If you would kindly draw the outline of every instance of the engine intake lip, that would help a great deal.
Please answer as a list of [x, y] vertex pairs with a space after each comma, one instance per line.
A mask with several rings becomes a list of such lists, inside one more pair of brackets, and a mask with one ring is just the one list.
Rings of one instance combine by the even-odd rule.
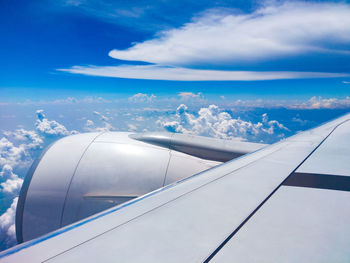
[[17, 204], [16, 211], [15, 221], [16, 237], [18, 243], [23, 243], [23, 215], [25, 203], [29, 187], [33, 176], [36, 169], [42, 158], [45, 154], [55, 143], [56, 142], [53, 142], [47, 147], [42, 152], [38, 158], [34, 160], [24, 179], [20, 192]]

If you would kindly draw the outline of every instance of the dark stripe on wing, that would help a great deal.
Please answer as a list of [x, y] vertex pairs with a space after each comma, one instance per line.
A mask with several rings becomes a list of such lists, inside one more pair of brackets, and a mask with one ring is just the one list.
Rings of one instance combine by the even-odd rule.
[[345, 191], [350, 191], [350, 176], [336, 175], [325, 174], [303, 173], [294, 172], [292, 175], [287, 178], [283, 185], [290, 186], [294, 186], [314, 188]]

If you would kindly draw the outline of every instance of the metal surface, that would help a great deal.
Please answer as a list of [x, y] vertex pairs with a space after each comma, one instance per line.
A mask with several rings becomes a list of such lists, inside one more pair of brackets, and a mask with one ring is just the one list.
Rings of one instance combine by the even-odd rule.
[[170, 156], [169, 151], [161, 148], [143, 146], [143, 144], [126, 137], [123, 143], [119, 143], [100, 141], [95, 141], [85, 153], [77, 168], [66, 197], [67, 201], [62, 216], [62, 226], [66, 225], [93, 214], [102, 210], [101, 207], [106, 208], [116, 203], [110, 203], [105, 199], [94, 200], [94, 202], [83, 197], [89, 195], [111, 196], [130, 195], [139, 196], [161, 187], [162, 187]]
[[247, 222], [231, 241], [213, 258], [212, 262], [281, 262], [303, 262], [307, 263], [312, 262], [324, 263], [335, 262], [350, 262], [349, 243], [350, 245], [350, 229], [349, 225], [350, 209], [350, 192], [314, 189], [298, 187], [282, 186], [248, 223]]
[[220, 163], [204, 160], [181, 153], [175, 153], [171, 150], [142, 142], [129, 138], [129, 133], [110, 132], [101, 134], [95, 133], [82, 134], [67, 137], [58, 141], [39, 158], [28, 174], [20, 198], [19, 206], [17, 208], [17, 235], [20, 242], [29, 240], [109, 208], [150, 192], [167, 184], [184, 178], [219, 164]]
[[304, 173], [330, 174], [346, 176], [350, 176], [350, 158], [349, 154], [350, 144], [350, 121], [342, 125], [335, 130], [329, 137], [325, 143], [320, 146], [311, 158], [310, 158], [299, 168], [297, 172]]
[[[19, 239], [26, 240], [34, 238], [54, 230], [60, 227], [60, 219], [63, 209], [68, 187], [77, 165], [82, 155], [89, 145], [98, 134], [96, 133], [77, 135], [64, 138], [58, 143], [53, 144], [41, 159], [38, 164], [33, 174], [27, 191], [22, 214], [22, 222], [17, 222], [18, 226], [22, 226], [19, 233], [23, 236]], [[62, 151], [65, 154], [62, 156]]]
[[266, 146], [266, 144], [245, 142], [234, 140], [219, 139], [206, 137], [175, 133], [161, 132], [144, 132], [146, 133], [131, 134], [130, 137], [137, 140], [160, 146], [201, 158], [216, 161], [225, 162], [246, 154], [260, 149]]
[[54, 144], [50, 144], [52, 145], [48, 146], [32, 164], [25, 177], [21, 189], [16, 209], [15, 222], [16, 234], [16, 238], [18, 243], [22, 243], [23, 241], [23, 217], [24, 207], [26, 200], [28, 189], [32, 179], [34, 173], [40, 161], [47, 151]]

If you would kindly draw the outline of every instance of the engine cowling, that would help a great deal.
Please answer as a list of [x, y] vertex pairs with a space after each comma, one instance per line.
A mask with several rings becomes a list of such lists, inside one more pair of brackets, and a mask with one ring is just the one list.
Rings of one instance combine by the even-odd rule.
[[59, 140], [50, 146], [32, 166], [25, 179], [20, 195], [17, 207], [16, 220], [16, 233], [18, 242], [26, 241], [47, 233], [101, 211], [152, 191], [163, 186], [212, 167], [220, 163], [202, 159], [186, 154], [133, 139], [129, 137], [129, 133], [111, 132], [104, 133], [88, 133], [69, 136]]

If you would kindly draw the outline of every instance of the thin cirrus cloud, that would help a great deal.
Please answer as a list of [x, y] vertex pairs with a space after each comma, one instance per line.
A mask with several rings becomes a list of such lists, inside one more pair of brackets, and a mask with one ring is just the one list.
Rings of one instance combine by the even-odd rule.
[[120, 78], [139, 79], [162, 80], [187, 81], [241, 81], [262, 80], [285, 79], [319, 78], [349, 77], [350, 74], [313, 72], [294, 72], [282, 71], [278, 72], [254, 71], [236, 71], [214, 70], [202, 70], [177, 67], [166, 67], [155, 65], [123, 65], [119, 66], [77, 66], [67, 69], [58, 69], [59, 71], [94, 76], [113, 77]]
[[[343, 3], [288, 2], [280, 3], [275, 2], [263, 6], [249, 14], [238, 14], [232, 11], [223, 13], [217, 10], [209, 10], [199, 17], [195, 17], [192, 21], [179, 28], [167, 30], [158, 33], [155, 38], [136, 44], [125, 50], [113, 50], [108, 53], [113, 58], [126, 61], [141, 61], [153, 64], [150, 65], [88, 66], [74, 66], [70, 68], [57, 70], [71, 73], [98, 76], [137, 79], [172, 80], [187, 81], [237, 81], [287, 79], [346, 77], [350, 74], [313, 72], [281, 71], [251, 71], [221, 70], [217, 67], [242, 65], [246, 63], [270, 61], [277, 58], [281, 59], [308, 54], [333, 56], [332, 54], [350, 56], [350, 26], [350, 5]], [[204, 66], [212, 69], [193, 69], [198, 66]]]

